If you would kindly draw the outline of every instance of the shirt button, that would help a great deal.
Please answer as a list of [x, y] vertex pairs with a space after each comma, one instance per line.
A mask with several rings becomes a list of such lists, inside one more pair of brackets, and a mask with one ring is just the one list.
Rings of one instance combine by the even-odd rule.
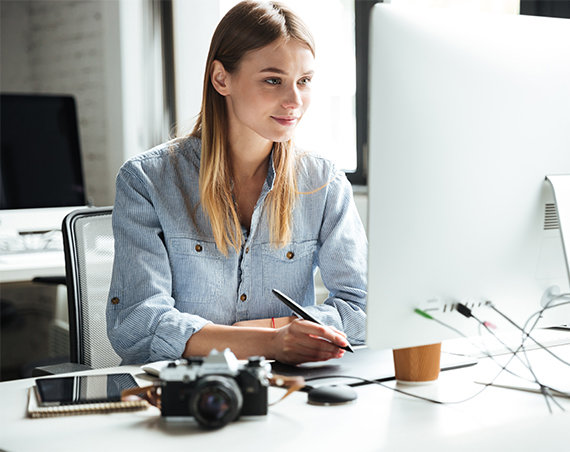
[[240, 300], [243, 302], [245, 302], [247, 298], [247, 295], [246, 294], [242, 294], [240, 297]]
[[114, 305], [117, 305], [120, 301], [118, 297], [114, 297], [111, 299], [111, 303]]
[[248, 246], [245, 250], [245, 253], [248, 254], [249, 252], [249, 248]]
[[294, 256], [294, 252], [290, 251], [288, 251], [286, 255], [286, 256], [288, 259], [292, 259]]
[[195, 247], [195, 249], [197, 252], [201, 252], [203, 249], [201, 245], [199, 244], [198, 243]]

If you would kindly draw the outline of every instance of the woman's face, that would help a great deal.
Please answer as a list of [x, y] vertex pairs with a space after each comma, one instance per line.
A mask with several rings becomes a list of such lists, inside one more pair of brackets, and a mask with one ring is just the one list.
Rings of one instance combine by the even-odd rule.
[[225, 72], [225, 91], [222, 92], [216, 87], [221, 94], [225, 95], [228, 109], [230, 132], [230, 139], [237, 136], [244, 138], [253, 134], [271, 142], [283, 142], [292, 138], [295, 128], [310, 104], [311, 92], [311, 81], [314, 70], [314, 58], [309, 48], [297, 40], [292, 39], [287, 41], [279, 40], [255, 51], [248, 52], [239, 63], [238, 69], [231, 74]]

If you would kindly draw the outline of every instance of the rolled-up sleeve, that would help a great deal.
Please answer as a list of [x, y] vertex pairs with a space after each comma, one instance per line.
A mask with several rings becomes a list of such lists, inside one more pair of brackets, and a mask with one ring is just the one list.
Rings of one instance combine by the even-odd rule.
[[327, 192], [323, 219], [319, 239], [318, 264], [324, 284], [329, 291], [329, 296], [323, 304], [306, 307], [311, 314], [324, 323], [345, 332], [350, 343], [354, 345], [365, 343], [367, 272], [367, 240], [365, 231], [355, 205], [351, 186], [344, 173], [337, 172], [332, 175], [330, 183], [324, 188]]
[[159, 219], [144, 181], [126, 163], [117, 176], [116, 196], [113, 214], [113, 230], [115, 242], [115, 254], [111, 284], [108, 298], [106, 315], [108, 336], [113, 347], [124, 363], [140, 363], [181, 357], [189, 338], [209, 322], [204, 318], [180, 311], [174, 307], [175, 302], [172, 296], [172, 275], [163, 233]]

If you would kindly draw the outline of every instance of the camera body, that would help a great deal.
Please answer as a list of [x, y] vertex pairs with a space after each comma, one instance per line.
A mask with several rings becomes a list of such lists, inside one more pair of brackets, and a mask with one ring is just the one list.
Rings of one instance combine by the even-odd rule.
[[221, 353], [214, 349], [207, 358], [192, 358], [188, 360], [180, 360], [169, 363], [167, 367], [160, 372], [161, 388], [161, 413], [164, 418], [183, 417], [195, 417], [202, 427], [212, 429], [219, 428], [236, 419], [241, 415], [266, 415], [268, 408], [268, 393], [270, 365], [263, 363], [263, 357], [251, 357], [246, 364], [240, 364], [229, 348]]

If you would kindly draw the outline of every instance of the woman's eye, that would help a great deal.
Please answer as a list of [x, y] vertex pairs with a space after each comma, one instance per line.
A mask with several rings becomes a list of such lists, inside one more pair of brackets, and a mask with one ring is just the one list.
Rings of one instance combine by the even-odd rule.
[[264, 80], [266, 81], [265, 82], [271, 85], [279, 85], [281, 82], [281, 80], [277, 78], [269, 78]]
[[309, 85], [311, 83], [311, 79], [310, 77], [307, 77], [300, 79], [299, 82], [300, 85]]

